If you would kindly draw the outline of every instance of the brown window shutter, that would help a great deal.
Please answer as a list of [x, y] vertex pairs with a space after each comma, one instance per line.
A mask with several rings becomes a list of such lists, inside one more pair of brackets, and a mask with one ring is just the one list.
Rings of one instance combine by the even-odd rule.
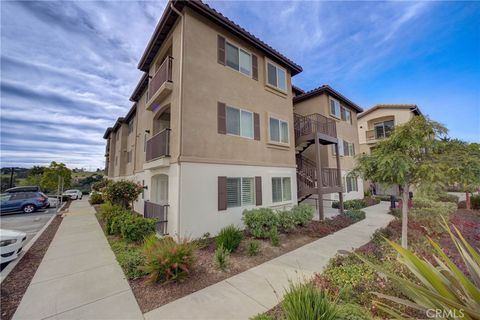
[[225, 65], [225, 38], [219, 35], [218, 35], [217, 39], [218, 43], [218, 53], [217, 51], [218, 57], [218, 63]]
[[260, 140], [260, 122], [259, 115], [258, 113], [254, 113], [254, 139], [256, 140]]
[[227, 208], [227, 177], [225, 176], [218, 176], [218, 209], [219, 211], [228, 209]]
[[254, 80], [258, 80], [258, 60], [257, 56], [252, 54], [252, 77]]
[[256, 176], [255, 179], [255, 194], [256, 204], [257, 206], [262, 205], [262, 187], [261, 178], [260, 176]]
[[217, 110], [218, 128], [218, 133], [222, 134], [226, 134], [226, 107], [225, 103], [219, 102], [218, 102], [217, 106]]

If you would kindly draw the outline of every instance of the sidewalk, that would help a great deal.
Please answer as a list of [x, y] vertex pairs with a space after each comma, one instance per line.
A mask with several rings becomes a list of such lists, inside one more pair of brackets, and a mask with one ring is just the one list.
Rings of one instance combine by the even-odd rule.
[[34, 276], [13, 318], [16, 319], [143, 319], [141, 312], [125, 277], [94, 215], [95, 211], [85, 199], [74, 201], [69, 208], [69, 212], [62, 222], [50, 246]]
[[369, 241], [371, 236], [376, 229], [386, 226], [394, 218], [387, 214], [389, 205], [386, 201], [379, 204], [363, 209], [366, 213], [366, 219], [326, 237], [320, 239], [244, 272], [182, 298], [144, 314], [145, 319], [239, 319], [248, 319], [256, 314], [264, 312], [275, 306], [289, 284], [289, 280], [296, 281], [306, 281], [316, 272], [320, 272], [334, 255], [340, 250], [350, 250], [361, 246]]

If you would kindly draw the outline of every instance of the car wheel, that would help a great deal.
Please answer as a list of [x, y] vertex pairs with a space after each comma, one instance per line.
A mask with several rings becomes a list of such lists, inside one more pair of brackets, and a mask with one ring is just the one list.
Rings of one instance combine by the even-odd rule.
[[31, 213], [35, 211], [36, 209], [35, 205], [31, 204], [24, 205], [22, 209], [24, 213]]

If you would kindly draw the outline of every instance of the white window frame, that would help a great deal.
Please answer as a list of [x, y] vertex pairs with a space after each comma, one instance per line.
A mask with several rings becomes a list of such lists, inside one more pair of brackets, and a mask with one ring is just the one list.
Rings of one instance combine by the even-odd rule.
[[[290, 131], [289, 122], [273, 115], [269, 115], [268, 118], [268, 132], [269, 142], [273, 144], [278, 144], [286, 146], [290, 146]], [[271, 119], [279, 121], [279, 141], [272, 140], [271, 133], [271, 128], [270, 123]], [[287, 142], [282, 142], [282, 123], [286, 123], [287, 125]]]
[[[252, 53], [233, 42], [229, 40], [225, 40], [225, 66], [246, 76], [250, 78], [254, 77], [253, 76], [253, 66]], [[239, 66], [238, 70], [232, 67], [227, 64], [227, 44], [228, 44], [238, 49], [238, 62]], [[240, 51], [242, 51], [250, 56], [250, 74], [247, 74], [241, 71], [240, 64]]]
[[[227, 182], [229, 178], [230, 179], [240, 179], [240, 205], [238, 206], [229, 206], [228, 201], [228, 189], [227, 192], [227, 209], [251, 206], [255, 206], [256, 202], [256, 192], [255, 177], [227, 177]], [[252, 193], [252, 203], [246, 204], [244, 204], [243, 195], [243, 179], [252, 179], [252, 184], [253, 188]]]
[[[333, 117], [337, 119], [341, 120], [341, 105], [339, 101], [338, 100], [331, 97], [329, 99], [329, 114]], [[335, 112], [337, 109], [337, 105], [338, 107], [338, 115], [337, 115], [334, 113], [332, 113], [331, 105], [331, 101], [333, 101], [335, 104]]]
[[[288, 84], [287, 81], [287, 70], [272, 61], [268, 59], [264, 59], [266, 60], [265, 75], [265, 81], [267, 86], [275, 89], [284, 93], [287, 93]], [[268, 64], [271, 64], [274, 68], [275, 66], [277, 81], [277, 85], [273, 85], [269, 83], [268, 78]], [[279, 76], [278, 73], [278, 69], [282, 70], [284, 72], [285, 76], [285, 89], [280, 88], [278, 85], [278, 80]]]
[[[227, 135], [232, 136], [240, 137], [252, 140], [254, 139], [255, 135], [254, 113], [250, 111], [244, 109], [229, 105], [226, 105], [226, 109], [230, 108], [233, 109], [239, 110], [240, 115], [239, 118], [240, 124], [239, 122], [240, 128], [240, 133], [239, 135], [232, 133], [228, 133], [228, 125], [227, 112], [225, 109], [225, 115], [226, 127], [225, 125], [226, 133]], [[243, 135], [242, 124], [242, 112], [248, 113], [251, 114], [252, 120], [252, 137], [247, 136]]]
[[[273, 176], [275, 177], [271, 177], [271, 181], [272, 199], [272, 203], [277, 204], [288, 203], [292, 201], [292, 178], [289, 176]], [[280, 179], [281, 191], [281, 200], [279, 201], [274, 201], [273, 194], [273, 180], [275, 179]], [[284, 179], [289, 179], [290, 181], [290, 199], [285, 199], [284, 196], [285, 189], [284, 186]]]
[[[358, 178], [356, 177], [350, 177], [347, 175], [349, 174], [345, 175], [345, 189], [347, 193], [352, 192], [358, 192]], [[351, 185], [350, 183], [351, 189], [352, 190], [348, 190], [348, 181], [350, 178]], [[355, 183], [351, 183], [354, 181], [355, 181]]]

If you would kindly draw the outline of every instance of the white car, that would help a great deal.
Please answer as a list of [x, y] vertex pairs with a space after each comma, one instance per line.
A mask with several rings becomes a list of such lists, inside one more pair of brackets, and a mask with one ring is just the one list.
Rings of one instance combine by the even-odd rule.
[[23, 247], [23, 245], [26, 239], [26, 233], [14, 230], [0, 229], [0, 263], [2, 264], [13, 260], [17, 258]]
[[81, 191], [79, 190], [68, 190], [63, 193], [64, 196], [68, 196], [73, 200], [82, 199], [83, 195]]

